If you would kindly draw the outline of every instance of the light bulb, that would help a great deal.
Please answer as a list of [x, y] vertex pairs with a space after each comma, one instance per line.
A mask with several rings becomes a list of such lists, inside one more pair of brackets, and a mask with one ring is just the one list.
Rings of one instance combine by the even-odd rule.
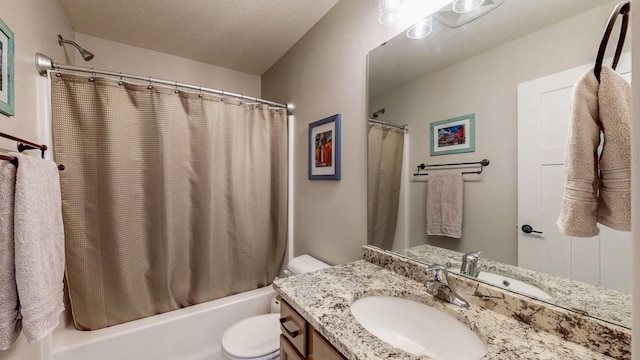
[[457, 13], [465, 13], [473, 11], [479, 8], [484, 2], [484, 0], [455, 0], [452, 6], [452, 10]]
[[406, 31], [406, 36], [411, 39], [420, 39], [425, 37], [429, 35], [432, 31], [432, 16], [428, 16], [423, 19], [415, 24]]
[[378, 0], [378, 13], [379, 17], [378, 20], [380, 24], [385, 25], [389, 25], [395, 22], [400, 16], [400, 6], [401, 0]]

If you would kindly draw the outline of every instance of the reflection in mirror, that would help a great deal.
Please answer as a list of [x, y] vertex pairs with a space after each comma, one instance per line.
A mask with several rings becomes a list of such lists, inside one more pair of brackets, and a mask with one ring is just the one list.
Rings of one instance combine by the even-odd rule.
[[[368, 227], [368, 234], [370, 234], [369, 244], [385, 249], [401, 249], [405, 247], [395, 248], [393, 242], [397, 225], [403, 158], [403, 152], [405, 145], [405, 133], [408, 129], [406, 125], [400, 125], [386, 124], [375, 119], [369, 119], [368, 130], [368, 204], [372, 204], [368, 208]], [[384, 113], [384, 109], [379, 109], [373, 116], [377, 117], [376, 113]]]
[[[604, 28], [617, 0], [515, 0], [495, 1], [500, 5], [459, 27], [451, 27], [451, 4], [434, 15], [430, 35], [418, 40], [409, 39], [404, 32], [369, 53], [369, 93], [368, 244], [430, 263], [450, 263], [450, 267], [460, 269], [463, 254], [481, 250], [480, 274], [485, 271], [494, 281], [512, 283], [516, 280], [532, 285], [550, 295], [549, 302], [625, 326], [630, 327], [631, 235], [600, 226], [600, 236], [592, 238], [573, 238], [562, 235], [555, 224], [559, 211], [563, 187], [563, 163], [573, 85], [580, 76], [592, 67]], [[463, 174], [462, 230], [460, 238], [427, 235], [426, 200], [430, 176], [413, 176], [417, 165], [476, 162], [489, 158], [492, 164], [480, 174]], [[440, 138], [431, 134], [431, 124], [474, 114], [475, 136], [474, 151], [431, 153]], [[617, 72], [630, 81], [630, 44], [626, 44]], [[606, 57], [611, 58], [619, 30], [615, 28]], [[394, 137], [400, 137], [388, 154], [381, 144]], [[559, 285], [583, 289], [574, 294], [558, 290]], [[618, 307], [620, 316], [609, 316], [610, 310], [596, 307]], [[371, 136], [373, 127], [381, 127], [381, 134]], [[534, 232], [522, 232], [523, 225], [529, 225]], [[472, 172], [478, 169], [472, 166], [461, 170]]]

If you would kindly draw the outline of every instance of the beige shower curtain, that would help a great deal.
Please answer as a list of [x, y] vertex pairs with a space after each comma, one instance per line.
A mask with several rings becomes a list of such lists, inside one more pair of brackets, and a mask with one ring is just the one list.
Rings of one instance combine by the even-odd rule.
[[404, 143], [404, 131], [398, 129], [386, 127], [378, 124], [369, 124], [368, 141], [368, 243], [387, 250], [392, 249], [397, 223]]
[[75, 325], [80, 330], [92, 330], [188, 306], [267, 285], [274, 279], [283, 261], [285, 251], [287, 219], [287, 144], [286, 113], [284, 109], [272, 110], [263, 105], [248, 104], [233, 100], [174, 91], [168, 88], [133, 85], [102, 78], [89, 78], [63, 74], [52, 78], [53, 131], [55, 160], [67, 168], [60, 172], [66, 243], [67, 282]]

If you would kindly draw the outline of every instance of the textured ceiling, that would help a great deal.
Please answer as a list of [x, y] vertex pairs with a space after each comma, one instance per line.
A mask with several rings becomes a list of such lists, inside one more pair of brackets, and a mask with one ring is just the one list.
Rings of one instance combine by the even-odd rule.
[[338, 0], [59, 0], [76, 32], [195, 60], [251, 74], [262, 75], [317, 22], [336, 4]]

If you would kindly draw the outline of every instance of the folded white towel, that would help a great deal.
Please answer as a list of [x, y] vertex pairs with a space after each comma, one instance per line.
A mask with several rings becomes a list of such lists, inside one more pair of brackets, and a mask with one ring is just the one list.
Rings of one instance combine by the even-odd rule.
[[461, 171], [432, 171], [428, 176], [427, 194], [426, 201], [426, 209], [427, 235], [438, 235], [456, 238], [460, 238], [462, 234], [463, 194], [463, 180]]
[[15, 277], [14, 254], [14, 201], [16, 170], [15, 166], [7, 161], [0, 161], [0, 350], [7, 350], [19, 335], [21, 328], [21, 322], [19, 321], [18, 300], [18, 296]]
[[[629, 231], [631, 215], [630, 194], [630, 133], [631, 111], [631, 85], [608, 66], [603, 65], [599, 84], [591, 68], [575, 84], [572, 102], [572, 115], [565, 159], [565, 188], [561, 204], [561, 209], [557, 224], [561, 232], [569, 236], [590, 237], [599, 234], [597, 222], [618, 230]], [[602, 130], [605, 140], [600, 158], [596, 155]]]
[[21, 154], [13, 153], [18, 159], [18, 166], [16, 178], [14, 224], [16, 281], [19, 297], [23, 331], [27, 338], [31, 342], [40, 340], [50, 333], [59, 323], [59, 315], [64, 310], [63, 299], [64, 251], [64, 233], [61, 208], [61, 197], [57, 165], [51, 161]]

